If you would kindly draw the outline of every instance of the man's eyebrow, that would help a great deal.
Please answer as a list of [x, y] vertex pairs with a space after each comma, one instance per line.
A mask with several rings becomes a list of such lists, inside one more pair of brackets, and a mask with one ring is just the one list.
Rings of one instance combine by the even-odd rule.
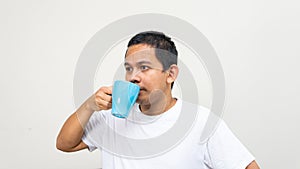
[[[152, 64], [152, 62], [148, 61], [146, 61], [142, 60], [144, 61], [140, 61], [135, 64], [137, 65], [148, 64]], [[127, 62], [126, 63], [125, 61], [124, 66], [131, 66], [131, 64]]]
[[148, 61], [140, 61], [136, 63], [138, 64], [136, 65], [148, 64], [152, 64], [152, 62]]
[[124, 66], [130, 66], [130, 65], [127, 61], [126, 63], [125, 61]]

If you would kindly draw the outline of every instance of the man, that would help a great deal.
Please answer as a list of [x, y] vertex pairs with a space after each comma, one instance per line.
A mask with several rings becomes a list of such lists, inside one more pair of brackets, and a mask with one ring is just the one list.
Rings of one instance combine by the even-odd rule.
[[[97, 148], [102, 150], [102, 161], [104, 169], [117, 168], [135, 168], [139, 169], [146, 168], [164, 169], [168, 168], [211, 169], [227, 169], [238, 168], [257, 169], [259, 168], [253, 157], [231, 132], [221, 119], [215, 131], [205, 143], [199, 144], [199, 139], [210, 111], [200, 106], [190, 104], [178, 98], [173, 98], [171, 90], [179, 72], [177, 65], [177, 51], [174, 42], [164, 34], [159, 32], [150, 31], [140, 33], [136, 35], [129, 41], [124, 64], [126, 72], [125, 79], [140, 86], [140, 92], [135, 105], [128, 119], [120, 119], [111, 115], [110, 111], [112, 104], [112, 86], [108, 87], [102, 87], [82, 104], [75, 113], [70, 116], [64, 124], [57, 138], [57, 149], [67, 152], [72, 152], [88, 148], [91, 151]], [[166, 132], [171, 131], [172, 126], [176, 124], [179, 117], [182, 113], [189, 114], [183, 107], [193, 107], [197, 115], [195, 123], [189, 132], [175, 145], [167, 150], [154, 151], [160, 145], [172, 140], [165, 139], [159, 144], [149, 141], [147, 146], [140, 147], [130, 143], [130, 139], [121, 139], [126, 138], [140, 139], [145, 141], [162, 136]]]

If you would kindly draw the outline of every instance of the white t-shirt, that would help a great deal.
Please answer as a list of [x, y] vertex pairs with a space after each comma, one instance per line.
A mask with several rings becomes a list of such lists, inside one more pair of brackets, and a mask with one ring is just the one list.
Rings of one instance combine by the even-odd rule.
[[127, 119], [123, 119], [112, 116], [110, 111], [105, 111], [95, 112], [90, 119], [86, 127], [82, 140], [89, 146], [89, 150], [92, 151], [98, 148], [102, 151], [102, 168], [105, 169], [197, 169], [245, 169], [248, 164], [254, 160], [253, 156], [233, 134], [222, 119], [219, 119], [215, 129], [210, 136], [204, 142], [200, 142], [200, 137], [204, 130], [210, 113], [208, 109], [178, 99], [176, 103], [172, 108], [160, 115], [156, 116], [148, 116], [141, 113], [138, 104], [134, 106]]

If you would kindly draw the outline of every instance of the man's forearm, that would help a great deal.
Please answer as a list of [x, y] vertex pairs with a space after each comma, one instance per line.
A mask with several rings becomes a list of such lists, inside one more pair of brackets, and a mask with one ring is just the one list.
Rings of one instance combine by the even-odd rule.
[[96, 111], [106, 110], [111, 109], [112, 98], [111, 93], [112, 95], [112, 86], [108, 87], [102, 87], [94, 94], [85, 101], [78, 109], [78, 110], [69, 117], [64, 124], [57, 138], [56, 147], [61, 150], [64, 151], [74, 151], [79, 150], [86, 146], [81, 140], [83, 135], [84, 129], [90, 118], [92, 114]]
[[93, 113], [93, 111], [89, 109], [85, 103], [80, 107], [80, 108], [67, 119], [62, 128], [57, 138], [56, 146], [59, 150], [66, 151], [67, 151], [77, 146], [81, 141], [84, 129], [84, 128], [90, 117]]

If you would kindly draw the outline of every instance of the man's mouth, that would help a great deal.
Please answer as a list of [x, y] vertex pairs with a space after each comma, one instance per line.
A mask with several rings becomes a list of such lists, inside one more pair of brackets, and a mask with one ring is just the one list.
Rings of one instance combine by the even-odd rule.
[[145, 91], [147, 90], [143, 87], [140, 87], [140, 91]]
[[144, 88], [140, 88], [139, 95], [142, 93], [146, 92], [147, 90]]

